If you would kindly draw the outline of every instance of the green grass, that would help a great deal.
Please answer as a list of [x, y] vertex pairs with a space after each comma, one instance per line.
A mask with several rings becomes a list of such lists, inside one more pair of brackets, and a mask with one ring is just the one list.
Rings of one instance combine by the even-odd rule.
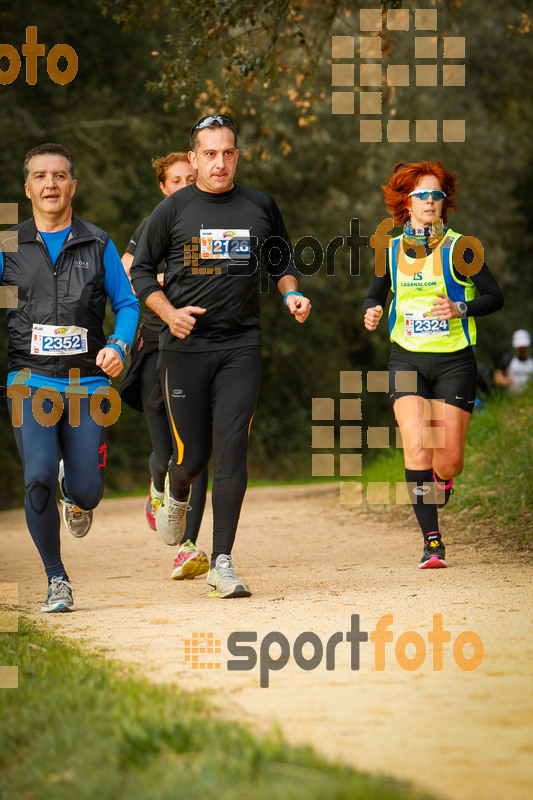
[[[455, 482], [456, 490], [448, 509], [468, 512], [464, 518], [469, 526], [475, 525], [524, 545], [533, 542], [533, 415], [533, 384], [520, 394], [499, 393], [487, 400], [481, 408], [474, 411], [467, 438], [464, 470]], [[363, 481], [404, 481], [402, 450], [392, 450], [371, 463], [364, 471]]]
[[512, 395], [500, 394], [485, 405], [480, 412], [476, 412], [469, 431], [464, 471], [458, 479], [458, 491], [454, 501], [459, 509], [467, 509], [472, 519], [500, 533], [507, 534], [519, 542], [530, 544], [533, 540], [533, 413], [533, 384], [523, 393]]
[[237, 724], [219, 721], [202, 697], [156, 686], [132, 677], [131, 670], [69, 646], [22, 619], [18, 633], [3, 634], [0, 638], [0, 664], [19, 666], [19, 688], [0, 692], [0, 797], [12, 800], [162, 800], [206, 798], [250, 800], [330, 799], [347, 800], [419, 800], [426, 796], [412, 791], [392, 779], [363, 775], [345, 766], [328, 764], [308, 748], [289, 747], [277, 734], [261, 739]]

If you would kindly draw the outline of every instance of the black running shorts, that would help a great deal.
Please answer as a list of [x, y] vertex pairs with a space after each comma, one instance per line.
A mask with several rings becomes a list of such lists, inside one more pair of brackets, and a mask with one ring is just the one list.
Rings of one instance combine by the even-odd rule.
[[453, 353], [421, 353], [409, 351], [393, 342], [389, 363], [389, 379], [390, 397], [394, 401], [403, 396], [416, 395], [428, 399], [443, 400], [447, 403], [472, 413], [475, 404], [477, 373], [477, 366], [474, 352], [471, 346]]

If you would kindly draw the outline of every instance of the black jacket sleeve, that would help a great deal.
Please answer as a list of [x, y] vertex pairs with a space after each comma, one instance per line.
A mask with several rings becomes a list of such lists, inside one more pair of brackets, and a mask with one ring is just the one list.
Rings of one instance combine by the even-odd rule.
[[364, 311], [374, 307], [380, 304], [384, 309], [391, 286], [391, 279], [387, 263], [387, 268], [384, 276], [381, 277], [374, 274], [371, 283], [364, 301]]
[[[471, 278], [479, 294], [479, 296], [467, 302], [468, 316], [478, 317], [487, 315], [501, 309], [504, 301], [503, 294], [496, 280], [485, 262], [479, 271], [471, 276]], [[471, 264], [474, 258], [474, 252], [468, 248], [464, 250], [463, 258], [466, 265]], [[464, 281], [465, 276], [458, 271], [454, 265], [454, 272], [457, 279]]]
[[173, 209], [167, 202], [170, 198], [166, 198], [154, 210], [148, 219], [137, 245], [130, 273], [131, 281], [135, 292], [144, 303], [147, 297], [152, 293], [161, 291], [161, 286], [157, 280], [160, 262], [164, 261], [171, 246], [171, 238], [172, 222], [174, 215]]
[[276, 285], [282, 276], [291, 275], [297, 278], [299, 274], [295, 266], [292, 247], [289, 236], [286, 230], [281, 213], [275, 201], [269, 197], [269, 213], [271, 228], [271, 235], [265, 242], [261, 250], [261, 255], [263, 263], [266, 267], [270, 277]]

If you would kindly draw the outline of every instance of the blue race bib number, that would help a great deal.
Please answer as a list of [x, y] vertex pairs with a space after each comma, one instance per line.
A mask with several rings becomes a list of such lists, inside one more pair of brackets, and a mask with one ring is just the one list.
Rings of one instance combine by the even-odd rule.
[[76, 326], [67, 326], [63, 327], [59, 326], [34, 324], [32, 328], [31, 353], [35, 355], [62, 356], [88, 352], [87, 340], [87, 329]]
[[250, 233], [248, 229], [209, 229], [200, 229], [200, 258], [207, 260], [216, 259], [226, 259], [230, 260], [241, 259], [249, 259], [251, 250], [250, 243]]
[[422, 320], [416, 319], [414, 321], [414, 334], [440, 333], [444, 333], [448, 332], [448, 321], [428, 318]]
[[418, 311], [410, 312], [408, 310], [405, 314], [405, 333], [407, 337], [418, 336], [437, 336], [450, 335], [449, 320], [439, 320], [431, 316], [425, 312]]
[[59, 350], [79, 350], [81, 346], [81, 336], [78, 334], [68, 337], [43, 336], [43, 352], [52, 352]]

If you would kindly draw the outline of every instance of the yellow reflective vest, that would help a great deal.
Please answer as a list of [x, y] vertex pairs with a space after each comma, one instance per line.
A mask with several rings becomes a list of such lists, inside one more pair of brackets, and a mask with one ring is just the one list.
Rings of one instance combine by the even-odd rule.
[[[423, 244], [418, 245], [417, 257], [410, 257], [404, 252], [414, 246], [405, 242], [403, 235], [393, 238], [388, 248], [388, 267], [390, 271], [393, 299], [389, 309], [389, 338], [407, 350], [419, 352], [454, 352], [476, 343], [476, 327], [474, 318], [468, 316], [464, 319], [439, 320], [432, 316], [432, 302], [437, 299], [437, 292], [441, 292], [455, 302], [472, 300], [475, 295], [475, 286], [468, 276], [458, 281], [453, 268], [453, 250], [461, 235], [449, 229], [429, 256]], [[460, 272], [462, 262], [459, 258], [457, 267]]]

